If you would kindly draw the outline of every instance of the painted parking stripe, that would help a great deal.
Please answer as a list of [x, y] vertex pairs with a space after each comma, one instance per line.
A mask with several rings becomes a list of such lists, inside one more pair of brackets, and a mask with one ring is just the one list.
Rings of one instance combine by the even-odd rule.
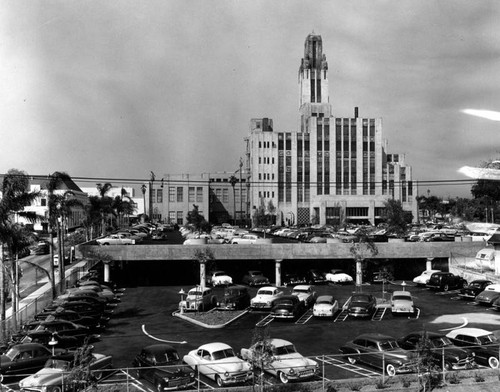
[[330, 365], [335, 366], [344, 370], [349, 371], [368, 378], [379, 377], [381, 374], [368, 369], [366, 369], [355, 364], [351, 364], [330, 356], [326, 356], [322, 357], [315, 357], [318, 361], [323, 362]]

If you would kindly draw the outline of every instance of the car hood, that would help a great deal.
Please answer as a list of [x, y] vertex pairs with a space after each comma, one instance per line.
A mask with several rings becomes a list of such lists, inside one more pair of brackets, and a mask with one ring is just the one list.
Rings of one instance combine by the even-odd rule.
[[26, 388], [47, 385], [62, 384], [62, 375], [63, 371], [60, 369], [44, 368], [32, 375], [21, 380], [19, 384], [21, 388]]
[[4, 367], [12, 363], [10, 359], [10, 358], [5, 355], [1, 355], [0, 358], [0, 362], [2, 367]]
[[284, 368], [288, 368], [288, 367], [296, 369], [298, 368], [305, 367], [315, 366], [316, 365], [313, 361], [308, 359], [304, 357], [299, 353], [294, 353], [290, 354], [282, 355], [275, 357], [275, 361], [272, 363], [274, 367]]
[[[445, 356], [451, 357], [455, 357], [459, 359], [465, 359], [470, 356], [471, 356], [469, 352], [464, 349], [462, 349], [458, 347], [445, 347]], [[442, 350], [438, 348], [434, 349], [438, 354], [440, 354]]]
[[213, 361], [212, 364], [213, 366], [220, 367], [224, 369], [224, 371], [233, 372], [247, 371], [250, 370], [250, 365], [245, 361], [236, 357], [231, 357]]
[[413, 306], [413, 302], [406, 300], [393, 300], [391, 304], [397, 307], [408, 307]]
[[251, 300], [253, 301], [262, 302], [266, 302], [274, 299], [274, 296], [266, 295], [257, 295]]
[[323, 309], [328, 310], [333, 308], [333, 305], [331, 304], [315, 304], [313, 308], [317, 310], [319, 309]]

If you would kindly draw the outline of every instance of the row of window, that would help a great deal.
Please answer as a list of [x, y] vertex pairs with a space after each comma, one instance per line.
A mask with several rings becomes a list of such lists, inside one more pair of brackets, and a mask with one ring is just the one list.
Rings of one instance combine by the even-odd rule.
[[[192, 202], [203, 203], [203, 187], [188, 187], [188, 202]], [[169, 187], [169, 202], [176, 202], [180, 203], [184, 201], [184, 187]], [[163, 198], [162, 193], [159, 192], [163, 190], [158, 190], [156, 202], [154, 198], [154, 193], [152, 194], [153, 202], [159, 203], [163, 203]]]
[[261, 164], [273, 164], [275, 163], [275, 159], [273, 156], [272, 158], [268, 157], [258, 157], [258, 163]]
[[[216, 188], [215, 191], [215, 195], [217, 199], [223, 203], [229, 203], [229, 189], [227, 188]], [[235, 203], [246, 202], [246, 189], [241, 189], [241, 198], [240, 195], [240, 189], [236, 188], [234, 188], [234, 199]]]

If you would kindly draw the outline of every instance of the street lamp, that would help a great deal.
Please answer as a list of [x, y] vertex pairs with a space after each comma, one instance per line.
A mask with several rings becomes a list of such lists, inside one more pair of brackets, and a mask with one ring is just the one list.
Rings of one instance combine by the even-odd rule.
[[56, 355], [55, 354], [55, 345], [59, 344], [57, 343], [59, 342], [55, 339], [54, 334], [52, 334], [52, 338], [51, 339], [48, 343], [51, 347], [52, 351], [52, 356]]
[[180, 307], [180, 313], [183, 314], [184, 306], [183, 308], [182, 301], [183, 303], [185, 293], [183, 289], [181, 287], [181, 289], [178, 294], [180, 295], [180, 304], [179, 309]]
[[143, 196], [143, 201], [144, 205], [143, 210], [144, 215], [146, 215], [146, 200], [145, 195], [147, 187], [144, 183], [141, 187], [141, 189]]

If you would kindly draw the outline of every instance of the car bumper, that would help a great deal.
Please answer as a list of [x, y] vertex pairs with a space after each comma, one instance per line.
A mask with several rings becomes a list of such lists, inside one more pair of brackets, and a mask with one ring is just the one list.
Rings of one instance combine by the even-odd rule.
[[223, 380], [222, 380], [224, 385], [237, 384], [244, 383], [253, 379], [253, 375], [252, 371], [247, 373], [229, 374], [228, 376], [224, 376]]
[[314, 311], [313, 309], [313, 316], [316, 317], [333, 317], [333, 312], [329, 311]]
[[302, 380], [312, 378], [316, 374], [316, 370], [314, 369], [306, 369], [298, 371], [294, 369], [294, 373], [290, 374], [285, 372], [286, 376], [291, 380]]
[[272, 305], [270, 304], [258, 303], [254, 303], [250, 305], [252, 309], [271, 309], [272, 307]]
[[188, 389], [194, 386], [196, 381], [196, 380], [191, 381], [187, 382], [183, 380], [170, 380], [168, 383], [163, 386], [162, 390], [165, 391], [177, 390]]

